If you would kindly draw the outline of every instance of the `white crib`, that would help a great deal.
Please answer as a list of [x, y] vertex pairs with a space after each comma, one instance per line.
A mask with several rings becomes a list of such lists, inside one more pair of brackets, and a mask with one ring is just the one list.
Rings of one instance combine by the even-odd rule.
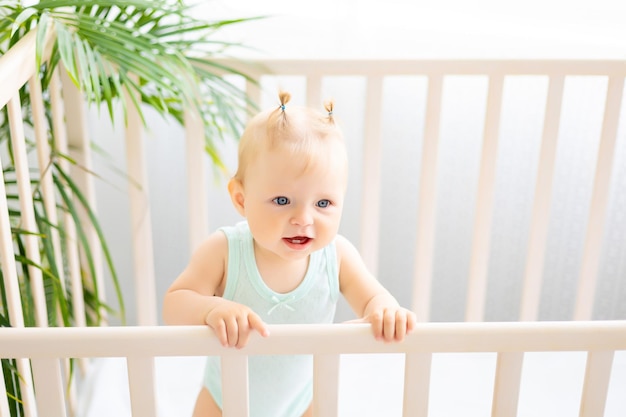
[[[269, 339], [254, 337], [243, 350], [223, 349], [206, 327], [158, 327], [151, 222], [141, 122], [131, 107], [126, 131], [128, 174], [135, 186], [129, 187], [131, 198], [137, 325], [86, 327], [77, 252], [71, 252], [67, 281], [74, 296], [75, 320], [71, 327], [51, 327], [45, 315], [45, 296], [40, 272], [34, 271], [33, 292], [38, 314], [36, 327], [23, 326], [18, 267], [15, 263], [4, 180], [0, 193], [0, 259], [12, 327], [0, 328], [0, 357], [17, 359], [25, 416], [68, 416], [89, 408], [89, 400], [99, 401], [96, 408], [116, 402], [116, 391], [127, 386], [116, 382], [118, 366], [128, 374], [128, 412], [135, 416], [183, 415], [197, 394], [179, 379], [186, 370], [197, 376], [202, 357], [210, 354], [221, 355], [224, 372], [224, 415], [248, 417], [247, 384], [247, 356], [258, 354], [314, 354], [314, 413], [318, 416], [387, 415], [391, 416], [484, 415], [484, 408], [494, 416], [553, 415], [568, 407], [581, 417], [622, 416], [626, 411], [626, 356], [626, 320], [592, 320], [615, 150], [620, 119], [626, 63], [603, 61], [466, 61], [333, 61], [271, 61], [242, 64], [245, 71], [259, 79], [271, 75], [306, 77], [306, 104], [319, 107], [325, 76], [359, 76], [366, 81], [362, 151], [362, 196], [360, 208], [360, 250], [372, 270], [378, 270], [381, 184], [380, 173], [384, 81], [391, 76], [420, 75], [427, 80], [420, 175], [411, 306], [422, 322], [403, 344], [383, 344], [372, 339], [367, 325], [347, 324], [299, 326], [272, 326]], [[450, 75], [477, 75], [489, 77], [467, 289], [465, 322], [445, 323], [429, 322], [433, 270], [438, 162], [444, 80]], [[484, 322], [499, 131], [504, 83], [508, 76], [535, 75], [549, 79], [519, 317], [517, 322]], [[538, 321], [543, 262], [545, 254], [556, 149], [565, 80], [571, 76], [600, 76], [608, 80], [591, 202], [574, 315], [571, 321]], [[27, 241], [34, 257], [40, 245], [35, 225], [29, 169], [41, 172], [40, 185], [51, 213], [56, 202], [45, 168], [50, 160], [46, 131], [53, 129], [62, 146], [84, 167], [91, 168], [88, 130], [82, 96], [61, 72], [52, 83], [49, 93], [54, 107], [52, 126], [48, 126], [41, 107], [42, 94], [35, 66], [35, 38], [33, 33], [0, 58], [0, 106], [8, 111], [19, 189], [19, 201], [24, 220], [20, 228], [34, 232]], [[186, 114], [186, 130], [190, 247], [195, 246], [208, 232], [203, 150], [202, 124], [193, 113]], [[28, 155], [19, 91], [28, 82], [32, 105], [31, 110], [38, 155]], [[573, 391], [544, 403], [527, 394], [542, 381], [573, 385]], [[86, 196], [95, 199], [93, 177], [77, 169]], [[67, 358], [90, 358], [80, 362], [82, 373], [68, 380]], [[245, 86], [252, 99], [260, 102], [262, 91], [253, 84]], [[10, 416], [8, 401], [5, 395], [0, 396], [0, 417]], [[534, 372], [539, 377], [524, 386], [524, 377]], [[480, 379], [489, 394], [476, 394]], [[72, 236], [72, 219], [65, 219], [68, 236]], [[480, 402], [479, 412], [472, 411], [471, 399]], [[465, 378], [466, 385], [454, 385], [457, 380]], [[89, 238], [98, 241], [95, 229]], [[456, 403], [456, 408], [439, 409]]]

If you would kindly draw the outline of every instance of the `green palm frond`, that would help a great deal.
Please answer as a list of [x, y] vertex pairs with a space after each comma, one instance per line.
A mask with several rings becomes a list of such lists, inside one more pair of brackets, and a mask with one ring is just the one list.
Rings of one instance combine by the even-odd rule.
[[[46, 0], [27, 8], [22, 8], [17, 4], [8, 10], [7, 16], [1, 25], [0, 43], [8, 37], [11, 45], [26, 32], [37, 26], [42, 45], [45, 30], [52, 29], [57, 33], [48, 71], [52, 71], [61, 62], [73, 81], [84, 91], [88, 100], [96, 104], [106, 103], [111, 118], [114, 118], [112, 103], [125, 91], [153, 98], [143, 103], [155, 108], [160, 114], [176, 114], [176, 109], [188, 105], [196, 106], [202, 115], [206, 115], [206, 107], [201, 106], [203, 99], [197, 91], [209, 91], [223, 101], [233, 94], [242, 102], [248, 104], [245, 94], [237, 88], [226, 92], [221, 85], [224, 81], [218, 74], [226, 72], [246, 76], [231, 68], [221, 68], [213, 62], [215, 56], [221, 55], [228, 49], [238, 45], [214, 39], [214, 33], [224, 27], [245, 22], [253, 19], [236, 19], [208, 22], [193, 17], [192, 8], [181, 1], [167, 0], [97, 1], [70, 0], [66, 1]], [[242, 127], [245, 114], [237, 115], [229, 114], [223, 127], [235, 136]], [[40, 45], [37, 56], [41, 59], [42, 49]], [[12, 30], [2, 31], [2, 25]], [[213, 73], [205, 68], [219, 70]], [[232, 103], [243, 109], [240, 103]], [[158, 96], [163, 100], [153, 100]], [[225, 133], [216, 132], [221, 137]]]

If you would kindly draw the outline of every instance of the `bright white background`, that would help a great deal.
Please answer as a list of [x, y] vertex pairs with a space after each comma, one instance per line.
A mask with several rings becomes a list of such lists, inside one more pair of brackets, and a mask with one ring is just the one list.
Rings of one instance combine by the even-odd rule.
[[228, 17], [265, 16], [270, 18], [228, 31], [227, 38], [259, 49], [257, 56], [300, 58], [317, 57], [340, 58], [602, 58], [626, 58], [626, 2], [619, 0], [529, 0], [521, 1], [499, 0], [330, 0], [304, 1], [270, 0], [263, 1], [242, 0], [200, 2], [198, 8], [208, 16]]
[[[251, 48], [231, 50], [242, 57], [291, 58], [529, 58], [626, 59], [626, 2], [603, 0], [592, 1], [538, 0], [523, 1], [347, 1], [226, 0], [201, 2], [197, 10], [209, 19], [270, 16], [220, 32], [222, 39], [245, 44]], [[458, 283], [466, 279], [473, 204], [469, 193], [476, 180], [476, 165], [479, 153], [484, 80], [452, 80], [445, 87], [458, 98], [442, 128], [438, 236], [433, 300], [437, 308], [432, 317], [437, 320], [462, 320], [464, 301]], [[573, 83], [569, 95], [574, 106], [567, 109], [569, 122], [563, 124], [561, 158], [555, 176], [556, 195], [546, 268], [546, 293], [557, 297], [558, 304], [541, 310], [543, 319], [569, 319], [574, 293], [560, 290], [577, 278], [577, 259], [580, 255], [597, 144], [587, 138], [597, 136], [599, 119], [592, 110], [600, 108], [606, 86], [599, 80], [588, 82]], [[498, 186], [493, 240], [496, 254], [490, 262], [489, 319], [506, 320], [515, 319], [515, 309], [527, 235], [518, 232], [528, 222], [541, 121], [541, 112], [531, 113], [530, 119], [516, 120], [515, 103], [503, 107], [503, 117], [513, 121], [501, 131], [502, 174], [516, 186], [513, 190]], [[382, 213], [385, 222], [381, 246], [397, 248], [382, 254], [379, 278], [405, 305], [408, 301], [411, 261], [401, 242], [414, 240], [413, 225], [401, 219], [414, 217], [416, 195], [403, 192], [416, 185], [420, 150], [418, 141], [396, 136], [398, 132], [417, 133], [424, 122], [418, 117], [423, 86], [418, 80], [408, 86], [390, 83], [384, 97], [406, 113], [386, 108], [384, 128]], [[152, 116], [147, 141], [154, 223], [158, 225], [155, 240], [159, 304], [166, 288], [188, 261], [185, 196], [182, 183], [184, 176], [184, 156], [180, 148], [181, 128]], [[626, 317], [626, 282], [626, 221], [622, 214], [626, 208], [625, 168], [626, 140], [620, 132], [616, 169], [622, 182], [611, 201], [612, 230], [607, 237], [608, 256], [600, 287], [598, 317]], [[100, 210], [129, 303], [134, 295], [129, 281], [131, 252], [128, 236], [127, 206], [119, 204], [127, 185], [122, 180], [98, 184]], [[358, 117], [350, 119], [363, 94], [357, 82], [332, 80], [324, 84], [325, 94], [335, 97], [349, 138], [358, 136]], [[96, 170], [108, 170], [111, 164], [124, 170], [122, 135], [92, 113], [90, 117], [94, 139], [111, 157], [98, 157]], [[226, 197], [224, 181], [213, 181], [210, 188], [211, 229], [239, 220]], [[511, 91], [523, 92], [530, 106], [540, 107], [546, 84], [531, 82], [510, 86]], [[359, 205], [359, 161], [354, 159], [347, 208]], [[359, 238], [356, 217], [345, 218], [341, 232], [352, 238]], [[227, 163], [234, 168], [234, 146], [224, 149]], [[339, 319], [350, 317], [346, 309], [340, 306]], [[127, 307], [131, 324], [135, 320], [132, 304]], [[412, 159], [397, 163], [398, 152]], [[294, 86], [294, 101], [304, 101]], [[468, 209], [459, 216], [458, 207], [466, 205]]]

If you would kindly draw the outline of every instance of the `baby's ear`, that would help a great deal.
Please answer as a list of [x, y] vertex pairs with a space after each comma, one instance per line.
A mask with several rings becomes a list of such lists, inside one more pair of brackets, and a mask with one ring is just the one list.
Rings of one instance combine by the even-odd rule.
[[245, 198], [243, 185], [240, 180], [233, 178], [228, 182], [228, 191], [230, 195], [232, 203], [239, 214], [245, 217]]

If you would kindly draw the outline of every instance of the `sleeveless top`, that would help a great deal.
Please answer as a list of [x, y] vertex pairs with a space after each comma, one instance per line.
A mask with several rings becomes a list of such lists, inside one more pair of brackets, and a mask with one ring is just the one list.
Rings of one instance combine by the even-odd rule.
[[[269, 288], [263, 281], [257, 268], [254, 253], [253, 239], [246, 221], [231, 227], [220, 228], [228, 239], [228, 254], [227, 277], [223, 298], [249, 306], [267, 324], [333, 323], [339, 293], [338, 270], [336, 250], [334, 242], [310, 255], [308, 267], [304, 278], [297, 288], [287, 293], [278, 293]], [[251, 417], [301, 417], [312, 401], [312, 390], [313, 364], [311, 355], [258, 355], [248, 357], [249, 387], [249, 408]], [[217, 405], [222, 409], [222, 399], [220, 357], [208, 356], [205, 371], [204, 386], [208, 389]]]

